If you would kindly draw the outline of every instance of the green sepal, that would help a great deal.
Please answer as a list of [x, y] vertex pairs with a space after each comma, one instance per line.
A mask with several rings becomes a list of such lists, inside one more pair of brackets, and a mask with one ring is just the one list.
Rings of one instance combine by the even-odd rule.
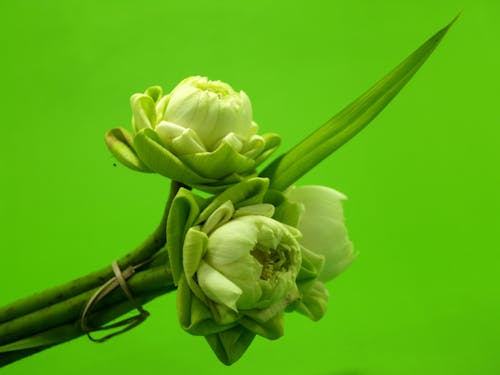
[[186, 331], [191, 334], [205, 336], [223, 331], [233, 327], [238, 324], [236, 321], [226, 324], [222, 324], [214, 319], [214, 312], [207, 303], [199, 299], [192, 291], [184, 274], [182, 275], [178, 283], [177, 298], [177, 309], [180, 325]]
[[248, 179], [253, 178], [257, 176], [257, 172], [245, 175], [241, 175], [236, 173], [234, 173], [220, 180], [215, 184], [211, 185], [210, 184], [200, 185], [193, 184], [192, 187], [209, 193], [216, 194], [220, 193], [226, 190], [232, 186], [238, 183], [246, 181]]
[[110, 151], [117, 160], [124, 165], [129, 168], [137, 171], [150, 173], [152, 172], [139, 158], [134, 148], [132, 135], [124, 128], [114, 128], [105, 133], [105, 141]]
[[236, 362], [245, 352], [255, 337], [255, 333], [252, 332], [241, 326], [237, 326], [230, 329], [219, 333], [205, 336], [205, 338], [216, 355], [219, 360], [226, 365], [230, 365]]
[[253, 204], [261, 203], [269, 185], [269, 181], [267, 179], [259, 178], [251, 178], [232, 186], [214, 198], [200, 214], [194, 224], [199, 224], [205, 221], [216, 209], [227, 201], [231, 201], [236, 208], [237, 208]]
[[183, 250], [183, 254], [188, 254], [189, 258], [183, 255], [183, 266], [184, 272], [187, 278], [192, 278], [195, 274], [205, 253], [208, 240], [207, 234], [199, 230], [195, 229], [195, 227], [191, 227], [187, 232], [185, 237], [182, 252]]
[[130, 100], [132, 112], [132, 124], [133, 128], [136, 133], [145, 128], [151, 128], [155, 125], [156, 121], [156, 113], [155, 104], [153, 98], [147, 94], [135, 94], [131, 96]]
[[203, 171], [203, 175], [216, 179], [220, 179], [232, 173], [236, 173], [238, 174], [253, 170], [255, 166], [255, 161], [238, 153], [233, 147], [226, 143], [222, 143], [215, 151], [183, 155], [179, 157], [187, 166], [196, 171]]
[[271, 340], [277, 339], [283, 336], [284, 332], [284, 315], [283, 311], [274, 316], [270, 319], [264, 322], [258, 321], [247, 316], [242, 317], [239, 322], [243, 326], [254, 333]]
[[271, 178], [271, 188], [283, 191], [310, 170], [317, 164], [344, 144], [365, 127], [370, 121], [376, 117], [407, 83], [432, 53], [438, 45], [458, 16], [452, 22], [433, 36], [408, 57], [386, 76], [327, 122], [290, 150], [276, 159], [261, 172], [261, 176]]
[[271, 204], [276, 207], [280, 206], [285, 200], [286, 202], [286, 197], [283, 192], [276, 190], [272, 189], [268, 189], [263, 199], [263, 202]]
[[327, 309], [328, 293], [322, 281], [314, 280], [299, 286], [299, 290], [301, 294], [301, 298], [292, 304], [287, 309], [287, 311], [296, 311], [306, 316], [314, 321], [320, 320], [325, 314]]
[[157, 85], [158, 86], [153, 86], [149, 87], [145, 90], [144, 94], [150, 96], [155, 104], [162, 98], [163, 92], [163, 91], [162, 87]]
[[310, 281], [316, 279], [319, 274], [323, 268], [325, 260], [325, 258], [323, 255], [317, 254], [301, 246], [302, 261], [300, 270], [297, 276], [296, 282], [299, 287], [301, 283]]
[[188, 230], [192, 225], [199, 212], [199, 207], [193, 193], [186, 189], [181, 188], [176, 195], [173, 201], [167, 220], [167, 242], [166, 246], [169, 257], [170, 267], [175, 285], [177, 285], [183, 270], [183, 265], [182, 252], [185, 236]]
[[[276, 209], [275, 213], [273, 217], [276, 220], [293, 227], [297, 227], [301, 216], [304, 211], [304, 206], [300, 203], [291, 202], [286, 199], [285, 195], [282, 193], [283, 198], [280, 203], [276, 205]], [[275, 190], [272, 191], [276, 192]]]
[[273, 153], [274, 153], [281, 143], [281, 138], [278, 134], [272, 133], [268, 133], [262, 135], [265, 141], [265, 146], [263, 150], [255, 159], [255, 167], [259, 166], [263, 162]]
[[143, 162], [149, 167], [149, 169], [175, 181], [180, 181], [188, 185], [195, 185], [212, 184], [218, 182], [216, 180], [203, 177], [195, 173], [178, 158], [165, 148], [155, 131], [148, 128], [139, 131], [134, 138], [134, 145], [138, 155]]

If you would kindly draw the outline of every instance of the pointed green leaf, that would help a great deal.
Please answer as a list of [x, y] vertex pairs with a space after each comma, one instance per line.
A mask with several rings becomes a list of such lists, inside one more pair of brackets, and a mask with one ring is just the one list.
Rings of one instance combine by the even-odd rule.
[[270, 189], [283, 190], [295, 182], [317, 164], [345, 143], [366, 126], [396, 95], [427, 59], [438, 45], [448, 30], [458, 17], [458, 15], [451, 23], [438, 32], [408, 57], [384, 78], [305, 139], [289, 151], [274, 161], [260, 175], [271, 179]]

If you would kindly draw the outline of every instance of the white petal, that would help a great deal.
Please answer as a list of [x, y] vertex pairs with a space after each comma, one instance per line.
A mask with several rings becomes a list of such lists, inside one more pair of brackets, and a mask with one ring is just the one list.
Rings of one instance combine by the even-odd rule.
[[236, 304], [242, 293], [242, 290], [236, 285], [219, 272], [202, 260], [197, 272], [199, 286], [207, 296], [210, 299], [216, 302], [224, 305], [237, 312]]
[[206, 152], [206, 149], [197, 134], [193, 129], [187, 129], [170, 122], [162, 121], [155, 129], [160, 138], [168, 148], [174, 151], [176, 155], [182, 155]]
[[347, 229], [344, 223], [344, 216], [341, 201], [347, 198], [343, 194], [335, 190], [321, 186], [302, 186], [290, 190], [287, 194], [290, 201], [300, 203], [304, 205], [304, 212], [299, 220], [298, 227], [303, 236], [300, 241], [303, 246], [312, 251], [325, 257], [325, 265], [321, 273], [318, 278], [324, 281], [331, 279], [336, 276], [347, 267], [357, 255], [354, 252], [352, 244], [348, 236]]
[[215, 147], [217, 148], [221, 143], [225, 143], [232, 147], [235, 151], [240, 152], [243, 146], [243, 142], [232, 132], [231, 132], [225, 136], [218, 142], [217, 142]]
[[162, 121], [156, 126], [155, 130], [159, 136], [161, 140], [165, 143], [170, 143], [172, 139], [181, 135], [185, 129], [185, 128], [182, 127], [174, 123], [166, 121]]
[[225, 265], [236, 261], [245, 256], [247, 256], [257, 243], [257, 237], [258, 231], [256, 226], [240, 220], [244, 218], [243, 217], [231, 221], [216, 229], [209, 237], [206, 257], [207, 261], [215, 267], [219, 269]]

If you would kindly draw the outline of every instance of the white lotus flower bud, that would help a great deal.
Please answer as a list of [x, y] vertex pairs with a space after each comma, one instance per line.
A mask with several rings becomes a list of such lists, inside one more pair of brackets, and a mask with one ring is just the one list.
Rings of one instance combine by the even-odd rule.
[[226, 137], [239, 144], [238, 148], [242, 148], [243, 142], [248, 140], [256, 131], [256, 126], [252, 120], [252, 108], [249, 98], [243, 91], [237, 92], [229, 85], [220, 81], [211, 81], [204, 77], [195, 76], [185, 79], [172, 91], [162, 121], [158, 124], [156, 129], [160, 136], [171, 133], [170, 128], [179, 127], [193, 129], [208, 152], [214, 150], [220, 141]]
[[109, 131], [105, 138], [109, 148], [119, 161], [131, 169], [146, 172], [155, 172], [171, 179], [208, 192], [219, 192], [257, 173], [255, 169], [276, 150], [280, 143], [280, 137], [276, 134], [257, 135], [258, 127], [252, 118], [252, 108], [249, 98], [243, 91], [237, 92], [229, 85], [220, 81], [211, 81], [204, 77], [194, 76], [184, 80], [165, 96], [160, 86], [152, 86], [143, 93], [134, 94], [131, 98], [133, 136], [122, 128], [116, 128]]
[[199, 285], [209, 298], [234, 310], [264, 309], [282, 300], [290, 290], [295, 287], [295, 279], [299, 270], [301, 262], [300, 246], [294, 236], [286, 226], [266, 216], [249, 215], [235, 218], [215, 230], [209, 235], [205, 255], [197, 273]]
[[288, 199], [294, 203], [299, 203], [303, 205], [304, 211], [300, 217], [297, 227], [302, 234], [301, 244], [309, 250], [317, 254], [323, 255], [325, 258], [324, 268], [318, 277], [319, 280], [324, 281], [330, 280], [339, 274], [356, 258], [358, 254], [354, 252], [353, 244], [349, 239], [347, 230], [344, 221], [343, 207], [341, 202], [346, 199], [345, 195], [333, 189], [322, 186], [303, 186], [292, 188], [287, 194]]

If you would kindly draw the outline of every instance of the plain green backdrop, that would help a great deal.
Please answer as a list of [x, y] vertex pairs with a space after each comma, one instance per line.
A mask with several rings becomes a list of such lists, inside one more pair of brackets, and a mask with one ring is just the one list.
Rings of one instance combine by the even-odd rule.
[[345, 209], [350, 235], [361, 255], [346, 273], [327, 285], [331, 293], [328, 315], [316, 324], [299, 315], [287, 315], [285, 336], [276, 342], [257, 338], [240, 362], [228, 368], [219, 363], [203, 339], [183, 332], [178, 324], [173, 293], [148, 305], [152, 316], [143, 326], [101, 345], [81, 338], [0, 370], [4, 375], [71, 374], [220, 374], [272, 374], [357, 375], [414, 374], [500, 374], [500, 343], [499, 166], [500, 4], [497, 0], [341, 1], [241, 1], [227, 0], [197, 1], [146, 0], [1, 1], [0, 10], [0, 108], [1, 112], [0, 171], [0, 305], [44, 288], [56, 285], [106, 265], [141, 242], [159, 221], [169, 184], [158, 175], [142, 175], [117, 165], [102, 140], [109, 127], [130, 126], [129, 96], [157, 83], [169, 90], [184, 77], [198, 74], [225, 81], [249, 94], [261, 131], [281, 133], [284, 152], [375, 82], [464, 8], [463, 15], [428, 62], [403, 91], [367, 129], [303, 178], [300, 184], [321, 184], [336, 188], [349, 196]]

